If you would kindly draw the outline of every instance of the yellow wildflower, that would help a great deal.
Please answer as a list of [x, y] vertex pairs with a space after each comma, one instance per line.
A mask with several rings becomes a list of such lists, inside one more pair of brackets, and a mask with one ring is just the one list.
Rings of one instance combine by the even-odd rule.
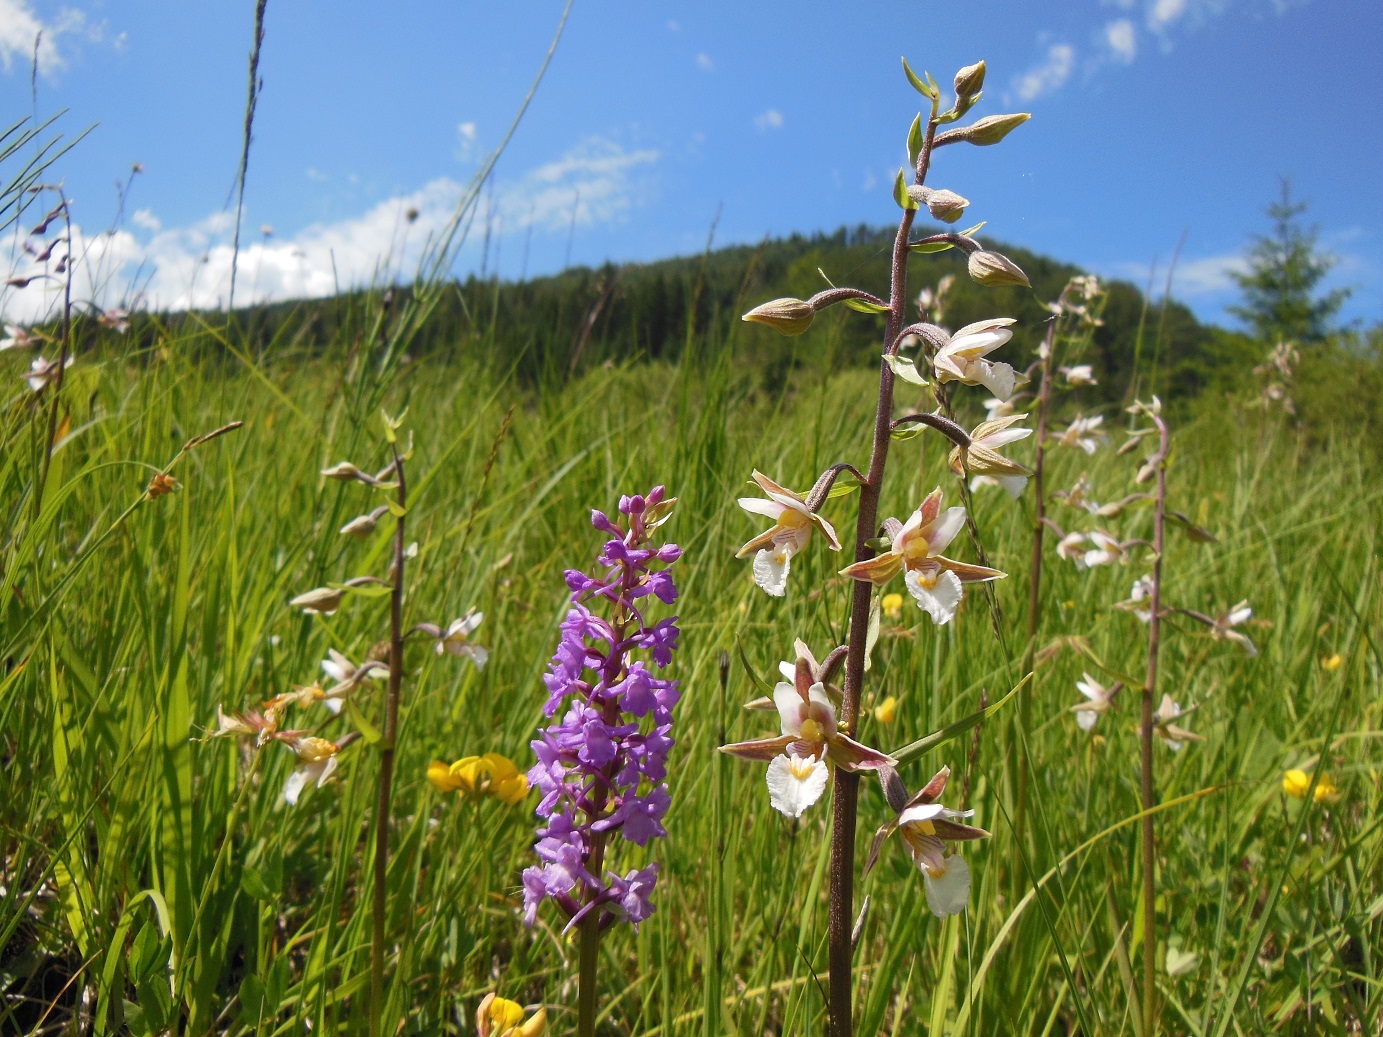
[[891, 619], [896, 620], [901, 617], [902, 606], [904, 601], [903, 596], [899, 593], [893, 592], [883, 596], [881, 603], [882, 611]]
[[897, 707], [897, 698], [891, 695], [874, 707], [874, 717], [879, 723], [887, 725], [893, 723], [896, 717]]
[[1321, 659], [1321, 665], [1326, 671], [1333, 672], [1339, 669], [1343, 662], [1342, 656], [1338, 653], [1334, 653]]
[[479, 1037], [541, 1037], [546, 1028], [546, 1010], [542, 1008], [527, 1020], [523, 1021], [524, 1009], [517, 1003], [490, 993], [481, 1001], [476, 1013], [476, 1026]]
[[441, 793], [458, 792], [469, 797], [480, 797], [488, 792], [507, 805], [515, 805], [527, 795], [529, 787], [526, 777], [511, 760], [497, 753], [488, 753], [483, 756], [470, 756], [460, 759], [449, 765], [441, 761], [432, 761], [427, 770], [427, 778]]
[[1304, 799], [1310, 786], [1310, 776], [1305, 772], [1299, 769], [1290, 769], [1283, 774], [1282, 787], [1284, 794], [1297, 799]]
[[1337, 788], [1328, 774], [1322, 773], [1319, 777], [1313, 797], [1318, 804], [1323, 802], [1333, 804], [1339, 800], [1340, 794]]

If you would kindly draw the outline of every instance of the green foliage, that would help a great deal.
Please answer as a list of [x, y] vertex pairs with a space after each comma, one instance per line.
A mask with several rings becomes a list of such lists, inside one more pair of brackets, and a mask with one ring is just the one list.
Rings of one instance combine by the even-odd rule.
[[[531, 860], [532, 810], [439, 797], [423, 777], [428, 761], [496, 750], [523, 762], [546, 695], [540, 679], [566, 602], [562, 570], [592, 553], [588, 508], [611, 507], [618, 493], [664, 480], [681, 500], [670, 531], [683, 546], [677, 745], [657, 913], [635, 934], [620, 926], [603, 943], [607, 1033], [819, 1033], [825, 965], [825, 805], [793, 824], [769, 809], [761, 771], [721, 758], [715, 746], [761, 732], [761, 717], [737, 707], [759, 693], [736, 660], [722, 701], [717, 659], [740, 643], [757, 672], [770, 675], [797, 635], [819, 652], [846, 634], [841, 559], [815, 545], [796, 560], [788, 598], [767, 600], [732, 553], [757, 527], [733, 503], [755, 465], [800, 490], [833, 461], [864, 461], [859, 415], [872, 407], [875, 372], [830, 366], [877, 317], [826, 313], [772, 381], [759, 368], [773, 339], [724, 321], [734, 338], [707, 337], [716, 290], [735, 297], [747, 263], [778, 284], [814, 276], [801, 242], [706, 259], [697, 348], [642, 364], [554, 364], [553, 382], [517, 377], [522, 344], [479, 332], [419, 353], [369, 405], [353, 403], [378, 311], [364, 295], [349, 301], [324, 347], [281, 333], [268, 349], [193, 323], [153, 325], [152, 349], [86, 332], [64, 394], [65, 429], [38, 514], [30, 497], [45, 412], [25, 393], [0, 410], [0, 652], [0, 1031], [64, 1024], [97, 1032], [358, 1033], [369, 979], [368, 820], [379, 757], [360, 739], [343, 752], [339, 777], [291, 809], [280, 800], [292, 753], [199, 739], [220, 706], [243, 709], [314, 678], [328, 647], [360, 660], [385, 629], [387, 600], [362, 598], [331, 618], [304, 617], [285, 604], [298, 591], [385, 566], [386, 520], [373, 540], [346, 548], [335, 531], [359, 509], [359, 489], [320, 479], [317, 469], [346, 457], [371, 464], [381, 403], [418, 433], [409, 524], [420, 542], [407, 622], [485, 611], [486, 670], [440, 664], [425, 644], [410, 648], [396, 796], [388, 1016], [408, 1034], [461, 1033], [485, 991], [551, 1007], [554, 1033], [568, 1028], [572, 947], [547, 918], [531, 932], [519, 922], [519, 871]], [[1256, 661], [1185, 626], [1168, 636], [1165, 677], [1207, 742], [1158, 759], [1161, 920], [1195, 964], [1161, 980], [1167, 1030], [1207, 1033], [1225, 1018], [1244, 1033], [1340, 1033], [1378, 1013], [1383, 985], [1378, 763], [1381, 500], [1376, 470], [1349, 437], [1311, 446], [1277, 415], [1220, 406], [1177, 434], [1173, 492], [1221, 542], [1209, 548], [1175, 535], [1168, 552], [1174, 601], [1212, 612], [1247, 594], [1256, 610]], [[1119, 954], [1135, 954], [1136, 717], [1127, 699], [1087, 738], [1068, 713], [1086, 657], [1060, 651], [1040, 666], [1033, 693], [1031, 835], [1025, 874], [1014, 876], [1004, 715], [982, 725], [969, 800], [995, 837], [966, 851], [976, 879], [970, 916], [941, 925], [927, 911], [917, 870], [891, 845], [860, 889], [873, 903], [858, 945], [860, 1032], [939, 1032], [1073, 1033], [1077, 997], [1103, 1033], [1128, 1032]], [[912, 608], [885, 622], [870, 673], [861, 737], [890, 748], [912, 744], [993, 704], [1017, 681], [974, 596], [955, 624], [937, 631]], [[1143, 628], [1109, 603], [1126, 596], [1135, 569], [1084, 572], [1049, 558], [1043, 598], [1053, 636], [1081, 637], [1109, 664], [1137, 672]], [[981, 492], [975, 518], [993, 562], [1011, 574], [998, 588], [1006, 615], [1021, 615], [1031, 531], [1019, 504]], [[924, 438], [898, 445], [889, 499], [914, 499], [948, 479], [944, 454]], [[1126, 459], [1054, 453], [1051, 485], [1068, 487], [1083, 470], [1107, 500], [1128, 486]], [[1281, 770], [1322, 760], [1343, 794], [1333, 807], [1281, 799]], [[148, 478], [192, 436], [234, 419], [245, 427], [193, 450], [177, 470], [181, 493], [142, 502]], [[968, 771], [968, 735], [908, 765], [913, 787], [942, 764]], [[1283, 868], [1288, 891], [1271, 904], [1263, 947], [1249, 925]], [[331, 738], [350, 722], [319, 709], [294, 716]], [[865, 829], [887, 816], [873, 785], [860, 796]], [[869, 709], [889, 693], [899, 698], [897, 721], [884, 728]], [[877, 237], [848, 246], [863, 267], [876, 260]], [[358, 707], [377, 719], [383, 692], [366, 688]], [[1034, 280], [1058, 274], [1013, 249]], [[1066, 527], [1091, 528], [1082, 510], [1057, 514]], [[1234, 1003], [1225, 993], [1244, 968], [1248, 987]], [[1341, 737], [1320, 743], [1337, 706]], [[1058, 947], [1081, 980], [1067, 987]]]
[[1351, 292], [1346, 288], [1320, 294], [1317, 287], [1335, 264], [1335, 258], [1318, 250], [1316, 228], [1306, 229], [1299, 222], [1308, 205], [1292, 201], [1290, 180], [1282, 180], [1280, 199], [1266, 209], [1273, 226], [1271, 234], [1256, 237], [1247, 254], [1247, 271], [1232, 274], [1243, 295], [1243, 304], [1230, 310], [1247, 323], [1259, 339], [1269, 344], [1289, 340], [1304, 345], [1322, 342], [1332, 330], [1332, 321]]

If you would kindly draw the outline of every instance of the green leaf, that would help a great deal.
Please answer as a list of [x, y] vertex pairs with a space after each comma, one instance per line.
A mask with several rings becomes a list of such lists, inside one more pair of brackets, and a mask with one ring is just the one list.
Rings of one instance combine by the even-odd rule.
[[1207, 530], [1191, 521], [1185, 514], [1174, 511], [1168, 511], [1165, 515], [1167, 520], [1182, 528], [1189, 539], [1197, 543], [1214, 543], [1218, 542], [1217, 538]]
[[895, 376], [905, 382], [919, 386], [927, 386], [927, 381], [918, 372], [913, 359], [889, 354], [884, 354], [883, 359]]
[[921, 242], [909, 245], [909, 250], [916, 253], [923, 254], [929, 254], [938, 253], [956, 247], [950, 242], [943, 241], [939, 242]]
[[982, 229], [987, 223], [987, 221], [981, 221], [981, 222], [958, 233], [964, 237], [972, 237]]
[[157, 1033], [166, 1029], [172, 1017], [172, 1004], [169, 983], [165, 977], [156, 976], [137, 986], [137, 999], [143, 1012], [143, 1020], [148, 1033]]
[[882, 536], [866, 540], [865, 545], [876, 552], [891, 550], [892, 542], [888, 536]]
[[332, 584], [333, 589], [342, 589], [351, 594], [367, 598], [373, 598], [385, 596], [392, 593], [393, 588], [386, 584], [375, 584], [371, 583], [348, 587], [340, 584]]
[[911, 166], [915, 169], [924, 143], [921, 113], [915, 117], [909, 131], [907, 141], [907, 147]]
[[276, 894], [260, 871], [247, 865], [242, 871], [241, 878], [241, 888], [248, 896], [261, 901], [271, 901], [275, 899]]
[[903, 442], [911, 439], [921, 434], [924, 426], [917, 424], [909, 424], [894, 428], [890, 434], [890, 438], [896, 442]]
[[847, 472], [843, 472], [836, 480], [826, 498], [828, 500], [846, 496], [855, 493], [859, 487], [859, 483]]
[[981, 722], [993, 715], [1011, 700], [1032, 677], [1030, 672], [1012, 689], [1002, 698], [983, 709], [969, 715], [933, 733], [889, 753], [900, 766], [920, 757], [927, 752], [951, 741], [973, 728]]
[[153, 921], [146, 921], [136, 936], [131, 948], [129, 958], [131, 979], [137, 984], [142, 983], [162, 965], [167, 963], [167, 953], [162, 953], [164, 940]]
[[908, 195], [905, 175], [905, 171], [900, 168], [897, 174], [893, 190], [893, 196], [896, 203], [904, 210], [914, 210], [918, 208], [918, 204]]
[[382, 734], [363, 714], [349, 696], [344, 699], [348, 715], [352, 723], [360, 732], [368, 744], [374, 745], [380, 741]]
[[736, 632], [736, 645], [739, 658], [755, 689], [763, 694], [770, 696], [773, 694], [774, 688], [768, 684], [761, 678], [747, 659], [739, 633]]
[[882, 314], [890, 312], [890, 308], [885, 304], [876, 303], [868, 300], [852, 298], [845, 300], [845, 305], [850, 309], [858, 312], [872, 314]]
[[265, 1017], [265, 998], [264, 983], [256, 973], [247, 973], [240, 984], [239, 991], [239, 1000], [241, 1008], [241, 1025], [256, 1031]]
[[902, 60], [904, 72], [910, 84], [921, 94], [934, 102], [939, 100], [939, 92], [928, 74], [926, 82], [919, 78], [911, 68], [905, 56]]

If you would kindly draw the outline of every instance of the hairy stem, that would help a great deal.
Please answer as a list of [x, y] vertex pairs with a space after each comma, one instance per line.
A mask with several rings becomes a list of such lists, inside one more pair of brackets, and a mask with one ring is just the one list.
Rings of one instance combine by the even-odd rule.
[[389, 849], [389, 821], [395, 752], [404, 665], [405, 632], [403, 628], [402, 605], [405, 582], [405, 525], [407, 504], [405, 466], [395, 446], [393, 453], [399, 512], [395, 533], [393, 586], [391, 596], [390, 665], [375, 822], [375, 847], [372, 918], [370, 1030], [372, 1037], [383, 1037], [382, 1025], [387, 898], [387, 872]]
[[[833, 806], [828, 929], [829, 992], [829, 1023], [831, 1037], [851, 1037], [853, 1031], [852, 1008], [852, 947], [854, 856], [859, 777], [836, 768]], [[854, 558], [857, 562], [867, 560], [875, 554], [866, 542], [876, 535], [879, 503], [887, 458], [893, 402], [894, 375], [887, 362], [881, 361], [880, 384], [870, 460], [866, 478], [861, 485]], [[858, 716], [863, 680], [872, 584], [858, 580], [853, 587], [841, 722], [843, 730], [853, 733]], [[893, 343], [904, 325], [907, 290], [908, 239], [916, 210], [904, 210], [893, 247], [889, 307], [884, 340], [886, 347]], [[936, 128], [934, 108], [916, 170], [916, 184], [924, 182]]]
[[1158, 430], [1160, 440], [1153, 536], [1154, 563], [1150, 606], [1148, 671], [1141, 699], [1142, 720], [1140, 733], [1142, 818], [1141, 827], [1144, 925], [1143, 932], [1143, 1037], [1155, 1037], [1156, 994], [1155, 987], [1156, 920], [1155, 915], [1155, 869], [1156, 863], [1153, 809], [1155, 802], [1153, 770], [1154, 699], [1156, 694], [1160, 642], [1162, 577], [1166, 505], [1166, 468], [1169, 444], [1168, 428], [1161, 417], [1154, 415], [1153, 420]]

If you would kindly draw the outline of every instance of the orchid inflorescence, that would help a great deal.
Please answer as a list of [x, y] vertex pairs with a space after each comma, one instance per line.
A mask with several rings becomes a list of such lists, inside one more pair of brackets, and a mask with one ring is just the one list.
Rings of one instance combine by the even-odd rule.
[[[955, 103], [943, 110], [941, 90], [929, 75], [918, 76], [904, 60], [904, 74], [931, 110], [916, 117], [908, 134], [909, 170], [899, 170], [892, 196], [903, 211], [893, 249], [890, 291], [886, 299], [860, 289], [832, 285], [806, 299], [782, 298], [754, 307], [742, 319], [794, 336], [808, 332], [816, 315], [834, 304], [887, 317], [871, 457], [865, 470], [840, 462], [823, 471], [808, 491], [798, 494], [756, 469], [752, 477], [766, 498], [740, 497], [741, 508], [774, 523], [740, 548], [739, 557], [753, 556], [752, 578], [770, 597], [785, 597], [793, 559], [807, 549], [817, 531], [833, 551], [843, 548], [822, 506], [845, 493], [859, 491], [854, 557], [839, 573], [852, 582], [848, 641], [818, 662], [801, 640], [771, 698], [750, 703], [777, 711], [780, 733], [722, 746], [722, 752], [768, 763], [766, 778], [771, 808], [796, 820], [835, 782], [830, 882], [832, 904], [828, 934], [830, 1027], [833, 1037], [851, 1034], [852, 906], [858, 776], [864, 772], [896, 776], [897, 759], [858, 738], [863, 679], [885, 612], [898, 624], [906, 598], [888, 588], [899, 575], [910, 597], [937, 627], [957, 619], [967, 584], [987, 584], [1006, 575], [988, 564], [969, 510], [966, 479], [992, 480], [1017, 497], [1032, 471], [1001, 451], [1032, 434], [1009, 403], [1025, 378], [996, 354], [1013, 339], [1015, 318], [999, 316], [973, 322], [953, 332], [940, 326], [950, 274], [915, 297], [920, 320], [907, 322], [909, 254], [956, 250], [965, 255], [968, 275], [983, 286], [1028, 286], [1028, 278], [1015, 263], [974, 239], [978, 228], [913, 236], [913, 221], [923, 211], [944, 224], [959, 221], [970, 202], [956, 192], [926, 185], [935, 149], [954, 144], [994, 145], [1029, 118], [1026, 113], [987, 116], [967, 126], [953, 127], [980, 99], [987, 67], [982, 61], [959, 70], [954, 79]], [[968, 826], [959, 837], [961, 813], [936, 803], [945, 782], [945, 770], [913, 801], [894, 802], [897, 828], [924, 872], [929, 906], [940, 916], [964, 911], [970, 885], [965, 863], [946, 851], [945, 838], [980, 838], [988, 833]], [[927, 430], [941, 433], [951, 445], [947, 466], [960, 480], [961, 503], [944, 509], [939, 486], [901, 519], [881, 516], [880, 503], [890, 442], [909, 440]], [[988, 418], [969, 431], [956, 420], [950, 393], [958, 386], [983, 386], [994, 398]], [[909, 386], [930, 394], [926, 409], [895, 411], [895, 388], [911, 393]], [[879, 694], [873, 714], [882, 727], [895, 718], [898, 696]], [[956, 559], [953, 545], [964, 530], [976, 559]], [[986, 594], [993, 628], [1002, 641], [1002, 620], [995, 595]]]
[[[608, 868], [614, 850], [607, 843], [613, 833], [640, 847], [667, 834], [661, 821], [671, 801], [667, 785], [667, 756], [673, 745], [673, 710], [680, 696], [677, 682], [657, 675], [670, 664], [679, 634], [675, 616], [654, 621], [648, 610], [654, 599], [668, 606], [677, 600], [677, 588], [667, 567], [683, 553], [676, 544], [655, 545], [655, 532], [670, 518], [674, 502], [660, 485], [647, 494], [622, 497], [618, 505], [624, 524], [596, 510], [591, 525], [608, 536], [593, 575], [573, 568], [565, 574], [572, 601], [545, 681], [549, 692], [544, 715], [556, 719], [531, 743], [538, 760], [526, 777], [542, 796], [536, 812], [544, 820], [534, 849], [542, 863], [523, 872], [525, 919], [532, 926], [542, 901], [553, 900], [568, 919], [568, 927], [586, 924], [598, 930], [620, 919], [637, 924], [654, 913], [651, 898], [658, 876], [657, 862], [623, 871]], [[591, 606], [607, 608], [604, 616]]]

